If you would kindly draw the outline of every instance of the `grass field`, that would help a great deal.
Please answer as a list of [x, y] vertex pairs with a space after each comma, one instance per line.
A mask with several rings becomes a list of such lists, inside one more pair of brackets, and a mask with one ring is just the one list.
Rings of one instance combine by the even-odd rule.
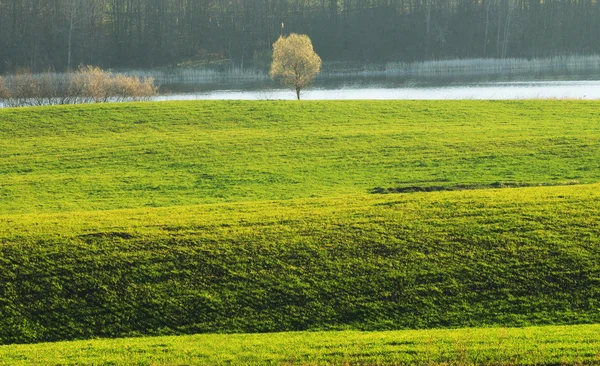
[[0, 346], [0, 365], [134, 365], [266, 365], [330, 365], [475, 365], [600, 365], [600, 325], [536, 327], [515, 329], [505, 328], [491, 328], [444, 330], [365, 332], [350, 331], [338, 332], [309, 332], [237, 335], [204, 335], [67, 342], [47, 344], [9, 346]]
[[0, 213], [61, 212], [285, 199], [333, 196], [367, 192], [373, 188], [423, 185], [490, 184], [501, 181], [528, 183], [600, 182], [600, 110], [597, 103], [570, 101], [478, 102], [473, 101], [425, 102], [362, 102], [291, 102], [198, 102], [148, 103], [70, 108], [51, 108], [0, 110]]
[[[319, 330], [376, 330], [577, 324], [600, 323], [600, 104], [591, 101], [462, 102], [179, 102], [0, 110], [0, 344], [148, 335]], [[379, 194], [408, 188], [435, 187], [434, 192]]]

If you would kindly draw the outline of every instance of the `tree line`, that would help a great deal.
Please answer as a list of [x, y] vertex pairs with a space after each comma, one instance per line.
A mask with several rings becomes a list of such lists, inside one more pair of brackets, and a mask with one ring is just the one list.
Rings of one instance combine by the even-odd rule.
[[227, 65], [242, 69], [248, 66], [268, 67], [272, 45], [281, 34], [298, 33], [306, 34], [312, 39], [316, 52], [326, 61], [356, 61], [361, 62], [416, 61], [432, 59], [493, 57], [543, 57], [570, 54], [600, 54], [600, 2], [596, 0], [0, 0], [0, 72], [5, 73], [25, 69], [34, 71], [75, 69], [80, 64], [97, 65], [104, 68], [152, 68], [204, 61], [226, 60]]

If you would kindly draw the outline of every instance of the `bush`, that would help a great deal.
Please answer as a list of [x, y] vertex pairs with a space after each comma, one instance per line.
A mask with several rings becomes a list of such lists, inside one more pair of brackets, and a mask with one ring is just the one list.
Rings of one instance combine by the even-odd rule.
[[9, 94], [7, 89], [6, 89], [4, 85], [4, 81], [2, 77], [0, 75], [0, 102], [2, 102], [4, 100], [9, 98]]
[[114, 75], [97, 67], [87, 66], [81, 66], [75, 73], [63, 74], [57, 74], [49, 72], [39, 75], [35, 75], [27, 71], [23, 72], [0, 81], [0, 100], [3, 100], [5, 105], [14, 107], [25, 106], [94, 103], [133, 101], [147, 100], [158, 94], [158, 89], [154, 84], [154, 78], [143, 78], [118, 74]]

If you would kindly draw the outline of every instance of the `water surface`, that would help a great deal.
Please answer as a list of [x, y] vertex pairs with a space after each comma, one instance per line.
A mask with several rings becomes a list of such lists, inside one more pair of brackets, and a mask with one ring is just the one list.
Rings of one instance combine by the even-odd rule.
[[[489, 82], [465, 84], [433, 85], [420, 85], [388, 86], [384, 85], [360, 86], [351, 85], [334, 88], [320, 87], [310, 89], [303, 93], [302, 99], [311, 100], [460, 100], [467, 99], [490, 100], [525, 99], [600, 99], [600, 80], [581, 80], [579, 81], [525, 81], [503, 82]], [[257, 89], [247, 88], [228, 89], [217, 90], [167, 94], [159, 96], [156, 100], [288, 100], [295, 99], [295, 92], [278, 88]]]
[[[571, 71], [566, 69], [550, 70], [525, 74], [519, 73], [492, 73], [486, 74], [470, 73], [437, 73], [414, 76], [379, 76], [355, 74], [328, 76], [322, 76], [317, 79], [313, 88], [304, 92], [302, 98], [309, 100], [450, 100], [473, 99], [498, 100], [515, 99], [600, 99], [600, 68], [590, 68]], [[160, 86], [161, 94], [157, 100], [289, 100], [295, 98], [295, 92], [284, 89], [275, 82], [268, 80], [255, 80], [253, 81], [237, 81], [198, 83], [166, 84]]]

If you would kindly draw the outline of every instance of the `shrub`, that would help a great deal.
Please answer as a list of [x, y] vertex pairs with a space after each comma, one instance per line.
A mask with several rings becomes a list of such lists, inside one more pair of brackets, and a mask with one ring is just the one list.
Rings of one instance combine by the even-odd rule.
[[158, 94], [158, 89], [154, 84], [154, 79], [150, 78], [143, 79], [138, 77], [119, 74], [114, 75], [97, 67], [89, 66], [81, 66], [75, 73], [63, 74], [57, 74], [48, 72], [42, 75], [34, 75], [27, 71], [23, 72], [11, 77], [9, 81], [0, 83], [0, 99], [3, 99], [7, 106], [24, 106], [95, 103], [133, 101], [146, 100]]
[[11, 97], [8, 101], [15, 100], [17, 103], [17, 105], [37, 105], [41, 104], [36, 101], [36, 98], [39, 98], [41, 90], [39, 86], [34, 79], [32, 74], [28, 71], [23, 71], [16, 75], [13, 89], [11, 93]]
[[112, 80], [112, 94], [118, 101], [122, 101], [130, 99], [135, 100], [146, 100], [157, 94], [158, 90], [154, 83], [154, 79], [150, 78], [142, 80], [140, 78], [122, 75], [116, 75]]
[[6, 88], [4, 84], [4, 80], [0, 75], [0, 102], [1, 102], [6, 99], [8, 99], [10, 95], [7, 88]]
[[96, 103], [101, 102], [106, 102], [110, 100], [110, 81], [111, 77], [110, 73], [104, 71], [97, 67], [87, 66], [83, 66], [79, 68], [74, 77], [75, 82], [80, 85], [80, 89], [81, 93], [80, 97], [84, 99], [86, 103], [92, 102]]

